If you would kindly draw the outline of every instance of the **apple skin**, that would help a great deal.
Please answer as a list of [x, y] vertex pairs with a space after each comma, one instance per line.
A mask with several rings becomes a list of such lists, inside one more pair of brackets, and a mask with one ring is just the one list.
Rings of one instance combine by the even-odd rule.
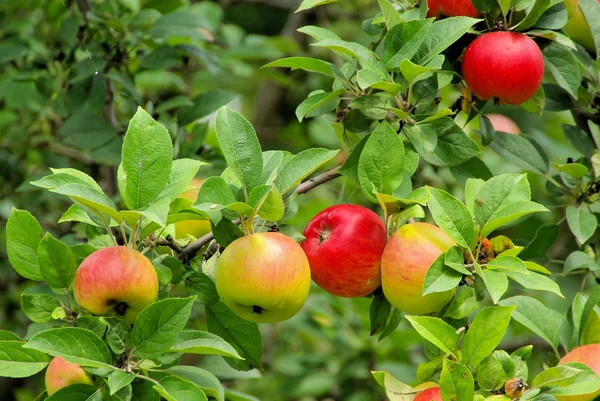
[[519, 127], [513, 120], [506, 116], [501, 114], [492, 113], [485, 115], [490, 121], [495, 131], [501, 131], [507, 133], [519, 135], [521, 131]]
[[433, 17], [438, 18], [442, 16], [451, 17], [463, 16], [476, 18], [481, 16], [481, 13], [475, 8], [470, 0], [428, 0], [428, 5], [429, 9], [427, 13], [427, 18]]
[[[564, 28], [565, 31], [572, 40], [582, 45], [588, 51], [593, 52], [596, 50], [596, 46], [594, 42], [590, 27], [579, 6], [579, 0], [565, 0], [564, 4], [568, 14], [569, 18]], [[600, 5], [600, 0], [597, 1]]]
[[83, 368], [76, 364], [70, 363], [59, 357], [55, 357], [48, 366], [45, 376], [45, 384], [48, 395], [51, 395], [55, 393], [59, 390], [73, 384], [86, 384], [93, 385], [91, 377], [85, 372]]
[[469, 89], [481, 100], [499, 99], [501, 103], [516, 105], [520, 104], [531, 98], [537, 91], [542, 81], [544, 70], [544, 62], [542, 53], [536, 43], [529, 37], [521, 33], [497, 31], [484, 34], [475, 39], [467, 48], [463, 56], [462, 67], [463, 77]]
[[156, 272], [151, 262], [137, 250], [122, 246], [114, 246], [101, 249], [88, 256], [81, 264], [76, 273], [73, 288], [76, 301], [83, 308], [96, 315], [120, 317], [132, 325], [143, 308], [155, 302], [158, 296], [159, 284]]
[[273, 232], [261, 232], [239, 238], [227, 246], [216, 264], [215, 273], [216, 289], [223, 302], [237, 315], [248, 321], [258, 323], [276, 322], [286, 320], [295, 315], [303, 307], [309, 292], [311, 279], [309, 263], [304, 251], [295, 241], [281, 233]]
[[[175, 233], [175, 238], [178, 239], [184, 238], [188, 235], [199, 238], [207, 234], [211, 231], [211, 226], [210, 221], [204, 220], [185, 220], [174, 223]], [[197, 199], [199, 190], [204, 181], [203, 179], [193, 178], [189, 185], [195, 188], [182, 193], [179, 197], [191, 200], [194, 203]]]
[[417, 394], [413, 400], [414, 401], [442, 401], [442, 400], [439, 387], [433, 387], [422, 391]]
[[[598, 375], [600, 375], [600, 344], [591, 344], [587, 345], [581, 346], [572, 350], [560, 360], [559, 365], [571, 362], [577, 362], [585, 364], [589, 367]], [[568, 396], [556, 396], [558, 401], [591, 401], [600, 395], [600, 390], [594, 392], [596, 393]]]
[[313, 218], [306, 227], [303, 234], [306, 239], [301, 245], [310, 263], [311, 275], [314, 282], [326, 291], [334, 295], [348, 298], [364, 296], [376, 290], [380, 285], [381, 281], [380, 268], [381, 258], [387, 239], [386, 229], [384, 223], [378, 215], [365, 207], [349, 204], [343, 204], [330, 207], [322, 211]]
[[414, 314], [425, 314], [438, 311], [450, 301], [456, 290], [439, 293], [434, 293], [423, 296], [422, 291], [425, 276], [430, 266], [440, 254], [444, 253], [451, 247], [455, 245], [454, 241], [437, 226], [426, 223], [412, 223], [400, 227], [390, 238], [383, 252], [381, 265], [382, 287], [385, 296], [394, 307], [403, 312]]

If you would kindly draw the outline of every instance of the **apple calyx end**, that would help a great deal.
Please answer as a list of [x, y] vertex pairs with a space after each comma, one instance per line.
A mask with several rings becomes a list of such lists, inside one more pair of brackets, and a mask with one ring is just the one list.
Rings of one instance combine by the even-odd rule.
[[319, 244], [320, 245], [324, 243], [328, 238], [330, 234], [330, 231], [327, 229], [322, 230], [324, 231], [319, 232], [318, 236]]
[[252, 313], [255, 314], [262, 315], [264, 311], [264, 310], [265, 309], [260, 306], [256, 305], [252, 305]]
[[124, 316], [126, 313], [129, 307], [128, 307], [127, 303], [114, 300], [111, 300], [106, 303], [111, 306], [112, 306], [114, 311], [120, 316]]

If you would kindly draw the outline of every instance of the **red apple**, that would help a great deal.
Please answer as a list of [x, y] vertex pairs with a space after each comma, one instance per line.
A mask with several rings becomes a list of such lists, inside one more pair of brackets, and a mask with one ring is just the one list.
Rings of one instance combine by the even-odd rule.
[[364, 207], [350, 204], [343, 204], [330, 207], [322, 211], [311, 220], [304, 230], [305, 241], [301, 244], [310, 264], [311, 274], [313, 281], [327, 292], [342, 297], [357, 297], [367, 295], [379, 287], [381, 281], [380, 270], [381, 256], [387, 240], [386, 229], [384, 224], [380, 217], [372, 211]]
[[519, 127], [513, 120], [502, 114], [491, 113], [485, 115], [490, 121], [494, 129], [494, 130], [512, 134], [520, 134], [521, 132]]
[[542, 54], [536, 43], [526, 35], [520, 33], [499, 31], [484, 34], [473, 41], [467, 48], [464, 54], [462, 64], [462, 74], [469, 89], [479, 98], [483, 100], [498, 100], [502, 103], [517, 105], [523, 103], [534, 95], [541, 84], [544, 71], [544, 63]]
[[433, 387], [422, 391], [417, 394], [413, 400], [414, 401], [442, 401], [442, 400], [439, 387]]
[[81, 264], [76, 273], [73, 290], [77, 303], [83, 308], [96, 315], [121, 317], [129, 323], [134, 323], [137, 316], [142, 309], [157, 300], [159, 285], [157, 275], [152, 263], [138, 251], [124, 246], [114, 246], [101, 249], [88, 256]]
[[91, 378], [79, 365], [67, 362], [62, 357], [55, 357], [48, 366], [45, 377], [45, 384], [48, 395], [51, 395], [63, 388], [73, 384], [86, 384], [93, 385]]
[[[176, 239], [185, 238], [188, 234], [195, 238], [200, 238], [211, 231], [211, 225], [209, 220], [182, 220], [174, 223], [175, 233]], [[199, 190], [204, 181], [203, 179], [193, 178], [190, 183], [190, 186], [195, 187], [183, 193], [178, 197], [190, 200], [194, 203], [197, 199]]]
[[[560, 360], [559, 365], [571, 362], [577, 362], [585, 364], [589, 367], [598, 375], [600, 375], [600, 344], [591, 344], [587, 345], [581, 346], [572, 350]], [[590, 394], [567, 396], [556, 396], [558, 401], [591, 401], [600, 395], [600, 390]]]
[[472, 17], [476, 18], [481, 16], [481, 13], [475, 8], [470, 0], [428, 0], [428, 5], [429, 9], [427, 13], [427, 18], [434, 17], [438, 18], [442, 16], [450, 17], [463, 16]]
[[291, 318], [301, 309], [307, 298], [310, 286], [310, 267], [304, 251], [294, 240], [280, 233], [274, 232], [261, 232], [239, 238], [227, 246], [216, 264], [215, 273], [216, 289], [223, 302], [236, 314], [246, 320], [257, 323], [282, 321]]
[[393, 306], [403, 312], [414, 314], [425, 314], [438, 311], [448, 303], [454, 294], [455, 290], [438, 293], [433, 293], [423, 296], [422, 291], [425, 276], [430, 266], [437, 258], [441, 254], [445, 252], [456, 243], [438, 227], [427, 223], [413, 223], [402, 226], [390, 237], [382, 255], [381, 268], [382, 288], [386, 297]]

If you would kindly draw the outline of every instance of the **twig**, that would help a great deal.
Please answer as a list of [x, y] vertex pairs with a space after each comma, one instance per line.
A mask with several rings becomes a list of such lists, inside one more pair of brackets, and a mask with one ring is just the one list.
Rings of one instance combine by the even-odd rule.
[[[331, 169], [324, 173], [308, 180], [297, 187], [296, 192], [300, 195], [305, 193], [313, 189], [318, 186], [330, 181], [342, 175], [338, 171], [340, 167], [338, 167]], [[209, 242], [214, 239], [213, 233], [210, 232], [189, 244], [178, 253], [177, 258], [181, 260], [196, 254], [201, 248]], [[237, 224], [241, 221], [237, 220], [233, 222]]]
[[167, 238], [158, 238], [156, 242], [156, 245], [160, 245], [167, 246], [176, 252], [179, 253], [183, 252], [183, 248], [177, 244], [173, 238], [170, 234], [165, 237]]

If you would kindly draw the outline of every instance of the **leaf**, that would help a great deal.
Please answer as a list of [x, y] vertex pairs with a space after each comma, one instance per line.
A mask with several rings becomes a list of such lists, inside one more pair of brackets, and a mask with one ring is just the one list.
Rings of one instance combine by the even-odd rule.
[[518, 272], [525, 275], [529, 274], [525, 265], [522, 260], [514, 256], [500, 256], [493, 259], [487, 263], [487, 269], [493, 269], [504, 270], [508, 274], [507, 272]]
[[302, 2], [296, 11], [295, 10], [296, 13], [302, 11], [313, 8], [319, 6], [336, 2], [338, 0], [303, 0]]
[[226, 108], [221, 108], [218, 113], [216, 123], [216, 131], [218, 140], [228, 165], [236, 176], [242, 183], [246, 196], [254, 187], [259, 185], [263, 167], [262, 151], [253, 127], [243, 116]]
[[43, 278], [40, 271], [39, 263], [37, 257], [37, 250], [43, 234], [43, 230], [35, 218], [27, 211], [17, 209], [13, 207], [6, 224], [6, 250], [10, 263], [18, 274], [28, 279], [41, 281]]
[[569, 175], [574, 178], [577, 179], [584, 177], [588, 173], [588, 169], [585, 165], [578, 163], [571, 163], [563, 164], [553, 163], [552, 166], [564, 173]]
[[486, 307], [477, 314], [464, 337], [462, 345], [462, 360], [468, 366], [476, 366], [494, 350], [500, 342], [506, 331], [515, 307], [507, 306]]
[[97, 389], [93, 385], [75, 383], [68, 386], [62, 388], [55, 393], [51, 396], [45, 399], [45, 401], [102, 401], [102, 395], [101, 390]]
[[193, 272], [185, 279], [185, 286], [188, 294], [196, 296], [196, 301], [205, 305], [213, 305], [219, 302], [219, 297], [217, 293], [215, 284], [213, 280], [205, 274], [201, 272]]
[[531, 193], [528, 181], [526, 175], [510, 174], [503, 174], [490, 179], [480, 188], [474, 201], [474, 213], [477, 223], [482, 227], [492, 221], [492, 217], [497, 210], [508, 204], [519, 201], [530, 201]]
[[513, 305], [517, 306], [513, 314], [514, 319], [526, 327], [531, 330], [549, 344], [556, 350], [560, 342], [559, 331], [556, 320], [549, 309], [543, 304], [535, 299], [524, 296], [515, 296], [499, 302], [503, 305]]
[[453, 196], [442, 190], [430, 187], [426, 187], [430, 195], [428, 202], [428, 206], [433, 218], [437, 225], [453, 239], [456, 243], [464, 248], [469, 248], [475, 239], [475, 234], [472, 217], [467, 208], [463, 203]]
[[118, 171], [118, 181], [119, 191], [126, 206], [131, 210], [144, 209], [154, 201], [162, 191], [169, 179], [173, 155], [173, 148], [170, 137], [166, 129], [152, 118], [149, 114], [139, 107], [129, 124], [123, 143], [122, 158]]
[[189, 318], [195, 297], [190, 297], [186, 298], [171, 298], [162, 300], [149, 305], [142, 310], [137, 318], [131, 336], [131, 340], [134, 348], [133, 353], [142, 358], [152, 359], [163, 354], [172, 346], [178, 333], [183, 329]]
[[416, 53], [425, 39], [432, 26], [433, 20], [419, 20], [405, 21], [398, 24], [391, 28], [385, 36], [383, 61], [384, 60], [388, 69], [397, 69], [400, 65], [401, 61], [405, 59], [411, 59]]
[[101, 322], [108, 326], [108, 330], [106, 334], [106, 341], [110, 349], [116, 354], [122, 354], [129, 345], [129, 343], [132, 327], [126, 322], [118, 318], [114, 318], [100, 317]]
[[534, 26], [537, 21], [550, 6], [551, 2], [550, 0], [535, 0], [533, 6], [527, 10], [527, 15], [514, 27], [518, 31], [522, 31]]
[[521, 135], [517, 135], [496, 131], [494, 134], [494, 140], [490, 145], [493, 150], [502, 157], [514, 164], [527, 170], [542, 174], [548, 172], [548, 158], [541, 147], [534, 145], [534, 140]]
[[215, 398], [218, 401], [225, 401], [225, 392], [223, 387], [215, 375], [206, 370], [193, 366], [175, 366], [168, 369], [168, 371], [177, 375], [195, 384], [202, 389], [207, 396]]
[[369, 137], [360, 155], [358, 166], [358, 172], [359, 182], [364, 193], [373, 201], [377, 201], [374, 192], [386, 194], [392, 194], [395, 189], [402, 183], [404, 176], [404, 147], [402, 141], [396, 133], [385, 120], [379, 125]]
[[381, 10], [382, 10], [386, 26], [389, 32], [394, 26], [399, 24], [403, 22], [403, 20], [398, 10], [387, 0], [378, 0]]
[[123, 370], [115, 370], [109, 374], [107, 380], [110, 391], [110, 395], [113, 395], [123, 388], [129, 385], [135, 378], [136, 374], [131, 373], [127, 373]]
[[583, 244], [594, 234], [598, 224], [596, 216], [590, 212], [583, 206], [577, 207], [573, 206], [569, 206], [566, 210], [567, 221], [572, 232], [580, 243]]
[[160, 385], [155, 385], [153, 388], [164, 398], [168, 401], [207, 401], [207, 398], [203, 391], [196, 385], [191, 382], [174, 375], [170, 375], [160, 379]]
[[44, 323], [52, 320], [52, 313], [59, 305], [55, 298], [45, 294], [21, 294], [21, 308], [26, 315], [32, 322], [39, 323]]
[[299, 122], [302, 122], [305, 117], [315, 117], [329, 112], [338, 107], [341, 95], [345, 93], [345, 89], [340, 89], [333, 92], [320, 92], [309, 95], [302, 103], [300, 103], [296, 109], [296, 116]]
[[286, 67], [291, 68], [292, 71], [299, 69], [324, 75], [337, 78], [343, 77], [343, 75], [336, 65], [322, 60], [308, 57], [288, 57], [271, 62], [260, 68], [275, 67]]
[[262, 369], [261, 359], [262, 355], [262, 341], [257, 325], [246, 321], [236, 315], [226, 307], [224, 303], [220, 302], [214, 305], [206, 306], [206, 311], [207, 327], [210, 332], [217, 335], [230, 343], [233, 347], [245, 360], [243, 361], [227, 358], [227, 363], [238, 370]]
[[334, 39], [325, 39], [313, 44], [314, 46], [327, 48], [339, 54], [349, 56], [358, 59], [363, 68], [371, 70], [379, 75], [382, 80], [389, 80], [389, 75], [386, 68], [375, 53], [363, 46], [357, 43]]
[[378, 341], [381, 341], [388, 336], [398, 327], [400, 323], [402, 318], [402, 314], [399, 310], [394, 308], [388, 322], [387, 323], [379, 336]]
[[219, 355], [232, 358], [243, 359], [233, 347], [219, 336], [204, 331], [192, 330], [184, 330], [178, 334], [176, 339], [169, 351], [172, 352], [197, 354], [210, 355]]
[[410, 386], [397, 380], [392, 374], [386, 371], [371, 371], [372, 374], [377, 383], [385, 389], [386, 394], [390, 401], [407, 401], [412, 400], [416, 391]]
[[577, 61], [572, 51], [568, 48], [556, 42], [551, 42], [543, 49], [544, 63], [545, 67], [549, 69], [559, 86], [566, 90], [569, 94], [575, 98], [577, 98], [577, 93], [580, 83], [580, 75]]
[[439, 20], [434, 22], [425, 39], [412, 59], [417, 63], [422, 65], [446, 49], [464, 35], [473, 25], [482, 20], [466, 17], [456, 17]]
[[169, 178], [166, 185], [156, 199], [167, 198], [173, 201], [183, 193], [189, 185], [191, 180], [195, 177], [199, 168], [208, 163], [201, 162], [196, 160], [183, 158], [185, 159], [173, 160]]
[[0, 377], [6, 377], [19, 378], [32, 376], [45, 368], [48, 364], [50, 360], [44, 353], [34, 350], [23, 348], [25, 343], [20, 340], [0, 341]]
[[498, 361], [494, 355], [489, 355], [480, 363], [477, 369], [477, 381], [480, 388], [489, 391], [500, 389], [504, 384], [508, 378], [503, 368], [502, 364]]
[[551, 247], [559, 236], [560, 228], [558, 224], [547, 224], [539, 227], [534, 238], [519, 255], [523, 259], [531, 259], [543, 256]]
[[466, 366], [459, 362], [454, 362], [444, 358], [442, 371], [439, 380], [441, 396], [444, 401], [454, 400], [459, 401], [473, 401], [474, 384], [474, 380], [471, 373]]
[[69, 289], [75, 277], [77, 266], [75, 256], [69, 247], [65, 244], [56, 240], [51, 234], [47, 233], [40, 242], [38, 249], [38, 259], [40, 266], [40, 271], [44, 279], [49, 286], [54, 289]]
[[458, 340], [458, 335], [454, 328], [439, 318], [424, 316], [413, 316], [405, 315], [405, 317], [420, 335], [440, 349], [445, 353], [456, 357], [456, 343]]
[[581, 319], [579, 323], [580, 331], [580, 337], [585, 333], [586, 327], [590, 321], [590, 316], [594, 310], [600, 303], [600, 287], [597, 287], [592, 294], [588, 297], [581, 315]]
[[373, 295], [369, 311], [370, 323], [370, 335], [373, 335], [377, 333], [382, 331], [386, 326], [387, 321], [391, 311], [391, 305], [381, 290], [376, 290]]
[[112, 357], [110, 351], [104, 342], [94, 333], [86, 329], [75, 327], [65, 327], [61, 328], [55, 328], [37, 333], [23, 347], [29, 349], [40, 351], [55, 356], [60, 356], [69, 362], [90, 367], [105, 368], [112, 363]]
[[575, 382], [576, 378], [583, 370], [567, 365], [558, 366], [552, 367], [541, 372], [533, 379], [532, 386], [539, 388], [547, 386], [554, 387], [560, 387], [567, 386]]
[[303, 180], [323, 165], [334, 158], [338, 152], [321, 148], [312, 148], [303, 151], [295, 155], [283, 166], [276, 179], [275, 183], [281, 194], [285, 195]]
[[561, 292], [560, 288], [556, 282], [545, 276], [534, 272], [529, 272], [528, 274], [524, 274], [520, 272], [511, 271], [506, 273], [508, 277], [520, 284], [524, 287], [529, 289], [536, 290], [552, 292], [564, 299], [564, 297]]
[[569, 143], [578, 151], [582, 154], [588, 157], [592, 155], [595, 145], [591, 138], [583, 131], [579, 128], [575, 126], [563, 124], [562, 127], [566, 138]]
[[483, 270], [480, 275], [483, 280], [492, 300], [494, 304], [497, 304], [500, 299], [508, 289], [508, 282], [506, 274], [502, 272], [497, 272], [490, 270]]
[[427, 271], [423, 285], [423, 291], [422, 295], [424, 296], [431, 293], [444, 292], [454, 289], [458, 286], [463, 276], [463, 273], [459, 272], [453, 268], [448, 266], [444, 262], [445, 254], [442, 254], [434, 261]]
[[477, 157], [473, 157], [459, 165], [450, 167], [450, 171], [455, 178], [459, 184], [464, 186], [468, 179], [477, 179], [486, 180], [491, 179], [493, 175], [488, 167], [482, 160]]
[[456, 296], [452, 300], [446, 309], [444, 317], [455, 319], [462, 319], [468, 316], [479, 308], [479, 303], [476, 298], [475, 291], [471, 286], [463, 286], [458, 289]]
[[239, 95], [228, 91], [218, 89], [214, 89], [199, 94], [192, 99], [193, 105], [188, 107], [181, 108], [178, 114], [178, 124], [182, 126], [189, 124], [199, 119], [207, 116], [215, 112], [235, 99]]

